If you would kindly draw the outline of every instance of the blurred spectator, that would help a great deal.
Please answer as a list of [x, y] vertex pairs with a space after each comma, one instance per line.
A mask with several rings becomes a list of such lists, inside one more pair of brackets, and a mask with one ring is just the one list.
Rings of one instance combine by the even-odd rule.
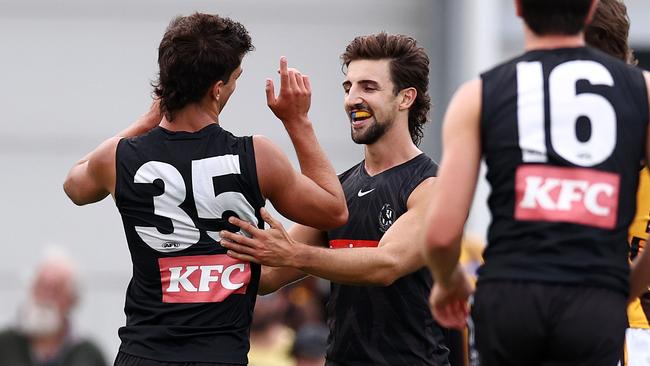
[[295, 360], [295, 366], [323, 366], [325, 362], [325, 358], [327, 343], [327, 338], [330, 330], [325, 326], [321, 324], [308, 324], [299, 329], [297, 333], [291, 350], [291, 354]]
[[250, 350], [248, 354], [249, 366], [293, 366], [289, 351], [293, 342], [294, 334], [293, 330], [284, 323], [285, 318], [289, 304], [285, 289], [265, 296], [258, 296], [256, 305], [254, 309], [250, 335]]
[[324, 323], [325, 306], [329, 293], [329, 281], [319, 278], [310, 276], [299, 282], [287, 286], [283, 291], [286, 295], [288, 302], [288, 310], [285, 317], [285, 323], [294, 330], [300, 329], [303, 325], [317, 323]]
[[75, 266], [70, 259], [60, 254], [47, 256], [39, 266], [25, 302], [19, 310], [17, 322], [15, 326], [0, 332], [0, 365], [13, 366], [107, 366], [106, 362], [97, 346], [88, 340], [76, 336], [71, 329], [71, 313], [78, 301], [79, 296]]
[[466, 233], [463, 237], [461, 244], [461, 252], [459, 261], [463, 269], [472, 281], [475, 282], [477, 277], [477, 270], [483, 263], [483, 252], [485, 248], [485, 243], [477, 237]]

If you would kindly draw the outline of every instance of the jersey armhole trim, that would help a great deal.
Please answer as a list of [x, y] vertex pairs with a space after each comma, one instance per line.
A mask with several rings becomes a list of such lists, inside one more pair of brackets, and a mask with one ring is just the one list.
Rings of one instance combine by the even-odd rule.
[[250, 145], [251, 154], [246, 158], [250, 159], [250, 163], [252, 168], [250, 173], [252, 181], [251, 180], [252, 187], [254, 191], [256, 201], [260, 208], [265, 206], [266, 199], [263, 195], [260, 186], [257, 172], [257, 168], [255, 150], [252, 136], [247, 136], [245, 139], [246, 150]]
[[120, 182], [122, 177], [121, 178], [122, 173], [119, 168], [120, 162], [119, 156], [120, 149], [127, 139], [122, 137], [118, 142], [116, 146], [115, 157], [115, 177], [114, 198], [116, 207], [120, 210], [122, 198], [121, 200], [121, 186]]

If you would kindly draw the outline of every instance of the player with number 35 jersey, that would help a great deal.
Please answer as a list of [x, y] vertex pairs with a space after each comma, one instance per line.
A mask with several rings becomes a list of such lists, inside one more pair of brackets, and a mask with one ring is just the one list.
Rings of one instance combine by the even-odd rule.
[[260, 209], [268, 198], [279, 212], [292, 220], [327, 229], [342, 225], [347, 219], [344, 194], [332, 167], [320, 148], [308, 116], [311, 98], [310, 78], [288, 67], [286, 57], [280, 60], [280, 94], [276, 97], [272, 80], [266, 82], [267, 104], [284, 125], [290, 136], [301, 165], [301, 173], [294, 170], [283, 152], [263, 136], [235, 137], [220, 126], [219, 116], [236, 87], [237, 80], [242, 74], [242, 57], [253, 48], [247, 31], [240, 23], [215, 15], [195, 13], [172, 21], [161, 42], [159, 52], [160, 76], [154, 90], [159, 99], [146, 115], [117, 136], [107, 140], [72, 168], [64, 185], [65, 192], [78, 205], [96, 202], [111, 194], [121, 215], [133, 265], [133, 275], [126, 294], [126, 325], [118, 331], [122, 341], [115, 366], [189, 366], [246, 365], [249, 346], [249, 330], [260, 277], [260, 265], [227, 257], [219, 232], [225, 230], [246, 234], [227, 222], [233, 215], [262, 226]]

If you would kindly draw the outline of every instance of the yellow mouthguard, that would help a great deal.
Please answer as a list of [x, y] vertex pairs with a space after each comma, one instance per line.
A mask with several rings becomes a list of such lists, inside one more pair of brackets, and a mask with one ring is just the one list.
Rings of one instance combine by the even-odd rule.
[[366, 118], [371, 116], [371, 114], [367, 112], [363, 111], [358, 111], [360, 112], [354, 112], [352, 116], [354, 119], [359, 118]]

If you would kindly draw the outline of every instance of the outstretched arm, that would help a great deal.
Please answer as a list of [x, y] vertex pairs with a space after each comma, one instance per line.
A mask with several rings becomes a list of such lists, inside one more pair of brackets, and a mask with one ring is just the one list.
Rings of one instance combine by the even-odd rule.
[[467, 299], [471, 291], [471, 287], [458, 263], [460, 252], [460, 246], [464, 225], [467, 218], [474, 193], [480, 165], [481, 151], [480, 131], [481, 80], [474, 80], [462, 86], [451, 101], [443, 123], [443, 155], [437, 185], [425, 220], [427, 229], [424, 250], [424, 257], [434, 276], [434, 286], [430, 300], [434, 316], [444, 327], [463, 328], [468, 314]]
[[343, 225], [347, 220], [347, 208], [343, 191], [335, 172], [317, 140], [308, 113], [311, 101], [311, 88], [309, 77], [294, 69], [288, 69], [286, 57], [280, 59], [280, 72], [281, 82], [279, 96], [275, 96], [273, 83], [269, 78], [266, 85], [267, 105], [282, 122], [291, 139], [299, 161], [301, 172], [296, 172], [283, 152], [269, 140], [261, 136], [254, 136], [254, 144], [257, 168], [260, 185], [263, 195], [268, 198], [282, 215], [296, 222], [325, 230]]
[[[282, 287], [289, 284], [305, 278], [308, 274], [299, 269], [288, 267], [278, 267], [262, 266], [262, 272], [258, 294], [263, 295], [276, 291]], [[290, 228], [288, 233], [283, 235], [290, 237], [299, 242], [303, 243], [307, 243], [312, 246], [323, 247], [327, 246], [327, 237], [325, 232], [313, 228], [298, 224]], [[281, 224], [279, 230], [283, 231]], [[265, 212], [266, 217], [269, 212]]]
[[387, 286], [399, 278], [423, 267], [425, 263], [421, 255], [418, 240], [422, 237], [424, 228], [421, 219], [425, 212], [428, 200], [432, 192], [435, 178], [427, 178], [411, 194], [407, 203], [407, 212], [400, 216], [384, 235], [376, 248], [354, 248], [332, 249], [308, 245], [286, 232], [280, 223], [265, 212], [262, 216], [271, 227], [267, 230], [261, 230], [248, 223], [233, 217], [231, 222], [251, 234], [252, 238], [223, 231], [221, 245], [229, 249], [228, 254], [236, 258], [252, 261], [271, 266], [289, 267], [339, 283], [365, 285]]
[[121, 138], [135, 136], [145, 133], [159, 124], [161, 117], [158, 101], [154, 101], [149, 111], [124, 130], [115, 136], [104, 141], [99, 146], [76, 163], [69, 172], [64, 182], [63, 188], [68, 197], [77, 205], [84, 205], [102, 200], [108, 195], [114, 193], [115, 181], [115, 155], [117, 144]]

